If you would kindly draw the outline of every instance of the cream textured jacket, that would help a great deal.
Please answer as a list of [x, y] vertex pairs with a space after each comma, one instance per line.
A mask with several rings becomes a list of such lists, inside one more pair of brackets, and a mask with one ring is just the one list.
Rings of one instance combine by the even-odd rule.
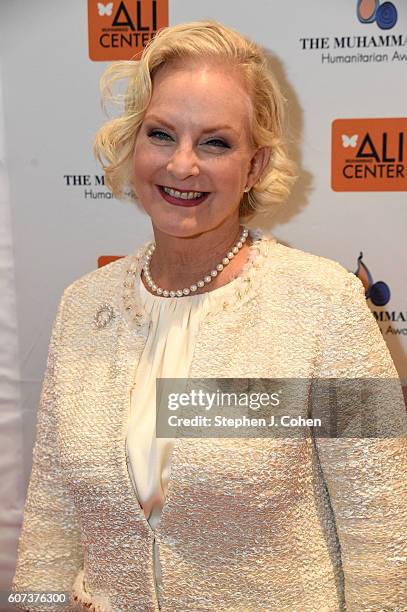
[[[65, 289], [54, 324], [38, 416], [37, 435], [13, 587], [14, 591], [70, 591], [72, 600], [64, 609], [106, 612], [151, 612], [159, 610], [153, 574], [153, 541], [157, 539], [164, 586], [160, 608], [166, 612], [202, 611], [255, 612], [407, 611], [407, 460], [406, 419], [401, 393], [382, 407], [381, 423], [398, 422], [403, 435], [390, 439], [191, 439], [176, 440], [167, 497], [158, 530], [152, 531], [138, 502], [126, 465], [125, 436], [131, 385], [150, 325], [132, 285], [140, 267], [140, 251], [87, 274]], [[280, 245], [272, 239], [260, 238], [251, 247], [250, 259], [228, 299], [207, 314], [200, 327], [189, 376], [196, 378], [223, 378], [394, 377], [398, 376], [376, 323], [367, 306], [361, 281], [335, 262]], [[29, 610], [48, 609], [30, 605]]]

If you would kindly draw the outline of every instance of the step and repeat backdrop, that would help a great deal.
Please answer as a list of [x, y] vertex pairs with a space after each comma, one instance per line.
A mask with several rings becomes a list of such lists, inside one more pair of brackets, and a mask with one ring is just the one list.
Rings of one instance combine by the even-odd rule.
[[14, 570], [16, 546], [32, 459], [36, 414], [52, 324], [63, 289], [76, 279], [97, 267], [100, 256], [123, 256], [135, 251], [152, 234], [148, 219], [134, 203], [116, 201], [104, 184], [103, 173], [91, 154], [94, 135], [105, 118], [99, 101], [99, 78], [110, 61], [135, 57], [162, 26], [209, 18], [215, 19], [249, 36], [272, 52], [275, 72], [287, 100], [290, 150], [299, 167], [300, 177], [288, 202], [265, 229], [285, 244], [335, 260], [360, 277], [366, 289], [366, 297], [403, 380], [407, 379], [407, 306], [406, 283], [407, 253], [405, 246], [407, 212], [407, 6], [405, 0], [382, 2], [371, 0], [293, 0], [207, 1], [191, 0], [95, 0], [58, 3], [50, 0], [24, 1], [2, 0], [0, 8], [0, 250], [1, 254], [0, 351], [1, 446], [0, 463], [0, 590], [7, 590]]

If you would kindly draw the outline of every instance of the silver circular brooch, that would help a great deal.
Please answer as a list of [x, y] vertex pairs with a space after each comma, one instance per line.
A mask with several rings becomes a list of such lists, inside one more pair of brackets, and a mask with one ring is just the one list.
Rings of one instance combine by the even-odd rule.
[[111, 322], [115, 315], [114, 312], [113, 307], [108, 304], [103, 304], [97, 311], [94, 317], [94, 324], [96, 328], [101, 329], [107, 326]]

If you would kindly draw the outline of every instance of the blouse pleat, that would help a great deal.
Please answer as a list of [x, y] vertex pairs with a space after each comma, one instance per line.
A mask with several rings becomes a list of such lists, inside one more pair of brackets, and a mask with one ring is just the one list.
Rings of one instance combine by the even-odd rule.
[[[233, 287], [235, 280], [222, 287], [202, 294], [170, 298], [153, 295], [147, 290], [139, 276], [136, 281], [142, 305], [150, 320], [149, 334], [136, 372], [131, 395], [131, 403], [126, 440], [126, 450], [128, 458], [129, 472], [135, 491], [146, 518], [153, 530], [158, 526], [165, 501], [170, 475], [172, 454], [175, 438], [156, 438], [156, 378], [188, 378], [198, 331], [200, 323], [207, 309], [212, 309], [216, 302], [222, 299]], [[160, 587], [161, 575], [157, 550], [155, 549], [154, 562], [157, 582]]]

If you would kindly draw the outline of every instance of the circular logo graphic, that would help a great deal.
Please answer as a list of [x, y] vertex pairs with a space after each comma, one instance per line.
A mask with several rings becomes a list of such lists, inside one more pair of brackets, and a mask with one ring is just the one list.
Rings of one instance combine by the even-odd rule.
[[375, 21], [375, 17], [377, 9], [379, 5], [379, 0], [358, 0], [358, 4], [357, 11], [359, 21], [363, 23], [371, 23]]
[[389, 286], [383, 281], [374, 282], [369, 269], [363, 261], [363, 254], [361, 251], [358, 260], [358, 264], [356, 272], [354, 273], [361, 281], [365, 289], [365, 293], [366, 299], [370, 299], [373, 304], [377, 306], [385, 306], [390, 300], [391, 294]]
[[383, 30], [387, 30], [393, 28], [397, 22], [398, 16], [396, 6], [391, 2], [387, 1], [380, 5], [380, 0], [358, 0], [357, 7], [357, 15], [358, 19], [361, 23], [368, 24], [376, 21], [378, 27]]
[[390, 288], [386, 283], [382, 281], [378, 281], [371, 286], [368, 293], [368, 296], [374, 305], [378, 306], [383, 306], [387, 304], [390, 300]]
[[376, 18], [377, 24], [381, 29], [385, 30], [393, 28], [397, 21], [398, 16], [396, 6], [391, 2], [385, 2], [377, 8], [376, 14]]

